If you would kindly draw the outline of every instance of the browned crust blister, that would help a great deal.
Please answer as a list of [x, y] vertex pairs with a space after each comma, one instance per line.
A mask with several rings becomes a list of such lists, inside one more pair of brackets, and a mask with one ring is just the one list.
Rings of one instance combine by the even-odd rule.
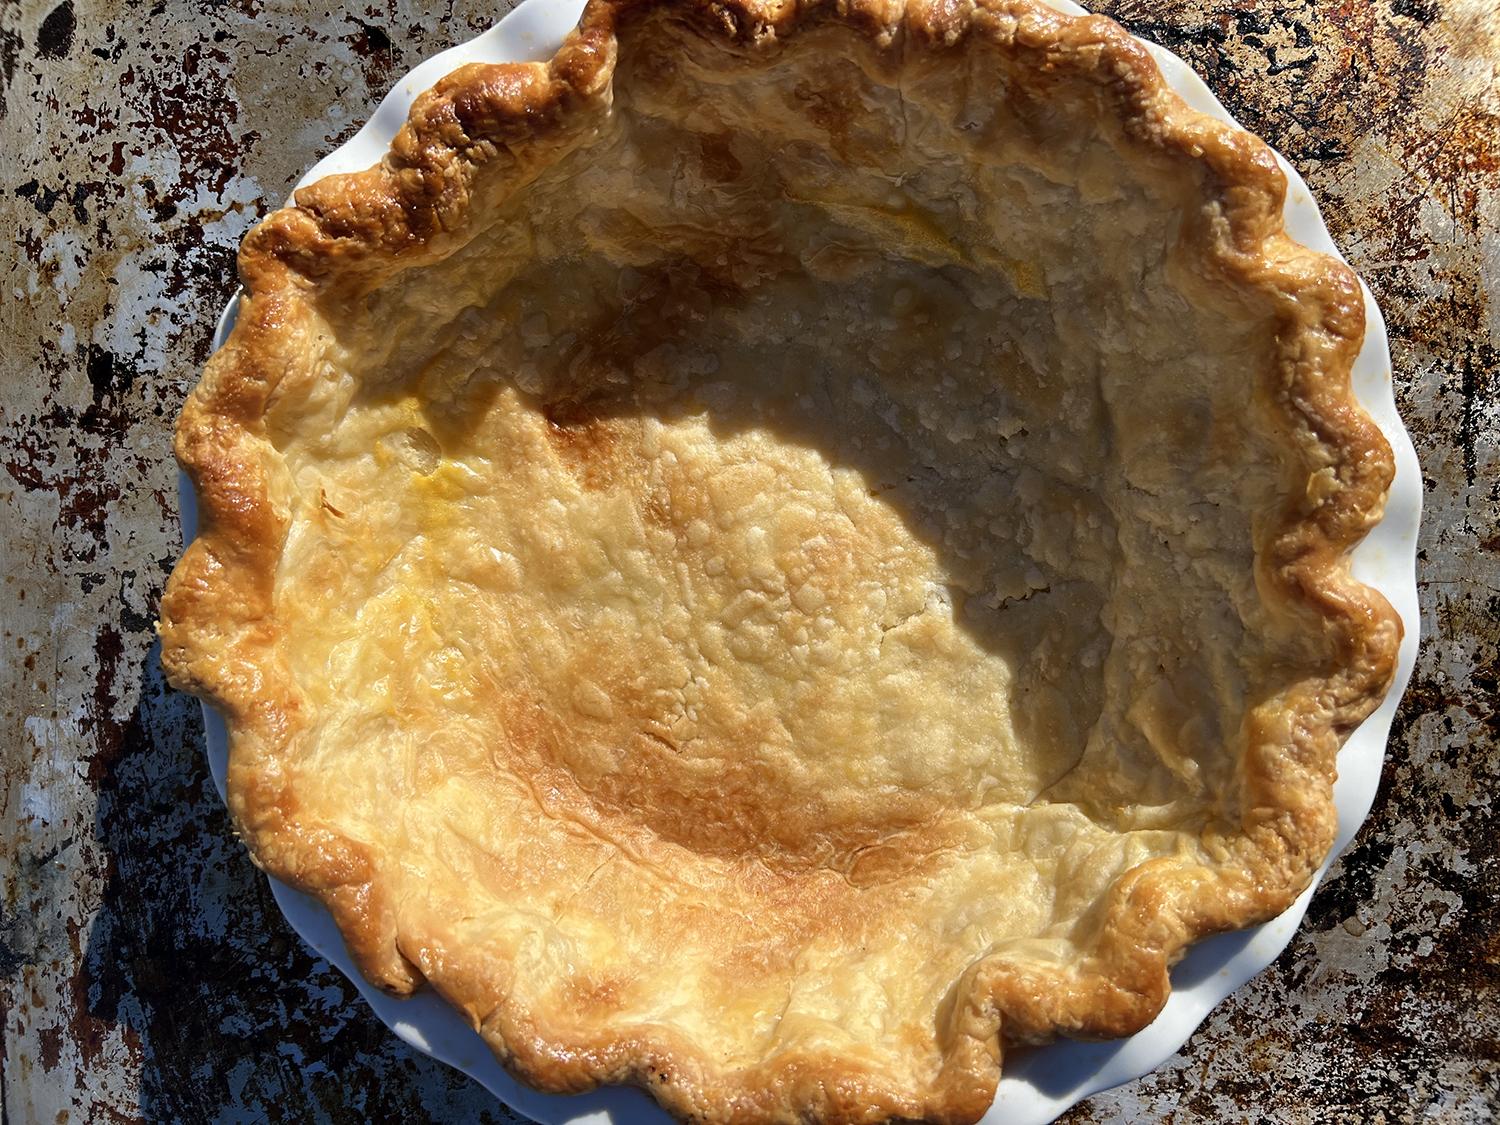
[[1141, 152], [1195, 167], [1209, 204], [1187, 234], [1212, 281], [1269, 296], [1280, 312], [1278, 381], [1263, 394], [1287, 435], [1287, 458], [1306, 476], [1331, 471], [1331, 485], [1292, 497], [1258, 542], [1258, 583], [1265, 603], [1319, 633], [1336, 657], [1325, 672], [1253, 710], [1239, 832], [1220, 841], [1217, 867], [1161, 858], [1131, 870], [1115, 884], [1087, 960], [1051, 971], [988, 958], [957, 982], [943, 1019], [944, 1066], [929, 1089], [903, 1089], [840, 1056], [794, 1057], [727, 1074], [693, 1043], [663, 1032], [644, 1038], [602, 1026], [590, 1037], [564, 1033], [547, 1012], [524, 1011], [484, 979], [443, 981], [443, 991], [475, 1019], [505, 1064], [542, 1090], [581, 1090], [603, 1082], [640, 1082], [681, 1117], [731, 1121], [876, 1121], [898, 1116], [968, 1122], [986, 1110], [999, 1075], [1000, 1043], [1133, 1033], [1155, 1017], [1169, 992], [1168, 968], [1195, 938], [1273, 918], [1301, 892], [1333, 842], [1335, 755], [1343, 737], [1377, 704], [1392, 677], [1401, 624], [1380, 596], [1349, 577], [1346, 555], [1378, 518], [1394, 470], [1389, 446], [1351, 396], [1350, 371], [1364, 333], [1362, 291], [1345, 265], [1291, 243], [1281, 225], [1284, 179], [1264, 143], [1191, 110], [1170, 91], [1145, 49], [1112, 20], [1062, 16], [1034, 0], [795, 3], [790, 0], [594, 0], [574, 37], [551, 63], [464, 67], [419, 100], [381, 167], [316, 183], [248, 236], [239, 259], [246, 290], [235, 329], [183, 409], [175, 452], [198, 492], [200, 531], [174, 572], [160, 610], [163, 659], [172, 682], [218, 707], [231, 730], [230, 809], [258, 864], [329, 905], [362, 971], [398, 994], [418, 988], [421, 935], [398, 935], [369, 858], [358, 844], [302, 825], [285, 766], [303, 729], [298, 694], [279, 651], [271, 591], [289, 519], [279, 498], [281, 465], [267, 435], [266, 409], [302, 333], [312, 332], [311, 298], [339, 287], [372, 288], [393, 271], [439, 257], [462, 237], [475, 193], [519, 183], [583, 136], [608, 103], [617, 29], [649, 10], [667, 10], [695, 35], [745, 53], [775, 51], [813, 24], [844, 23], [895, 67], [969, 49], [966, 40], [982, 39], [1040, 78], [1095, 85]]

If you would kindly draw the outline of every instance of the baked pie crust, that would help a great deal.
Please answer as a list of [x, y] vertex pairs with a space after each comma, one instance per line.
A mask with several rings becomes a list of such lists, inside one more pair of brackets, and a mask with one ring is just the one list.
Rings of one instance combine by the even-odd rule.
[[973, 1121], [993, 1099], [1004, 1044], [1133, 1033], [1154, 1017], [1169, 991], [1168, 968], [1195, 938], [1274, 917], [1304, 888], [1333, 841], [1335, 751], [1390, 683], [1401, 625], [1382, 597], [1351, 579], [1347, 553], [1379, 516], [1393, 459], [1348, 386], [1363, 331], [1362, 293], [1347, 267], [1288, 240], [1280, 220], [1285, 182], [1265, 144], [1187, 108], [1140, 45], [1109, 19], [1066, 17], [1036, 1], [596, 0], [551, 63], [464, 66], [421, 97], [381, 166], [316, 182], [244, 240], [239, 322], [183, 409], [175, 448], [199, 495], [201, 530], [172, 577], [162, 607], [163, 658], [172, 681], [217, 706], [230, 729], [229, 803], [257, 863], [328, 904], [364, 974], [398, 995], [428, 982], [465, 1014], [517, 1076], [550, 1092], [638, 1082], [682, 1118], [718, 1121]]

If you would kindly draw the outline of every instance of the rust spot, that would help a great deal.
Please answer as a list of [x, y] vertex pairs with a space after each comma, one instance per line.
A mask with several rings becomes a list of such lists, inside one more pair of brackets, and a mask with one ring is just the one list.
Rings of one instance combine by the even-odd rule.
[[355, 25], [357, 30], [344, 38], [363, 62], [365, 83], [369, 89], [377, 90], [389, 85], [393, 77], [399, 56], [387, 31], [375, 24], [351, 15], [345, 15], [344, 20]]
[[43, 1071], [50, 1072], [56, 1068], [60, 1060], [62, 1038], [61, 1027], [52, 1027], [39, 1030], [38, 1035], [39, 1058]]
[[71, 49], [77, 25], [72, 0], [63, 0], [44, 19], [38, 31], [37, 46], [39, 55], [44, 58], [59, 59], [67, 55]]

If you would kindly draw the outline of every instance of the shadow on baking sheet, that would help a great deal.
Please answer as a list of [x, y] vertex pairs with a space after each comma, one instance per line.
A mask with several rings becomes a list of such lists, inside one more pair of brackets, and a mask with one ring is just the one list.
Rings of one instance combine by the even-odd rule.
[[138, 670], [139, 703], [128, 719], [103, 732], [93, 766], [98, 797], [95, 831], [107, 865], [104, 896], [83, 943], [85, 959], [69, 1036], [78, 1045], [83, 1066], [95, 1066], [114, 1038], [123, 1038], [140, 1073], [139, 1104], [128, 1116], [176, 1122], [435, 1120], [498, 1123], [521, 1121], [476, 1082], [402, 1043], [379, 1021], [340, 973], [305, 946], [286, 923], [261, 875], [235, 836], [208, 773], [202, 713], [196, 699], [168, 688], [161, 673], [159, 645], [153, 645]]

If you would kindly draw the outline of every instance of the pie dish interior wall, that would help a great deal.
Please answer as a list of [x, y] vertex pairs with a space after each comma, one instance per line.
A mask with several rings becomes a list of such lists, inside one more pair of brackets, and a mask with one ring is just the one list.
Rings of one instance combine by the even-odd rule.
[[[609, 96], [590, 96], [527, 143], [470, 148], [460, 223], [403, 257], [354, 254], [293, 311], [289, 349], [264, 414], [274, 501], [286, 526], [272, 599], [301, 722], [284, 765], [300, 830], [351, 841], [383, 892], [368, 910], [364, 964], [398, 989], [424, 976], [470, 1014], [523, 1071], [556, 1089], [641, 1073], [642, 1059], [673, 1059], [669, 1097], [704, 1088], [708, 1069], [788, 1075], [835, 1054], [901, 1112], [925, 1109], [896, 1091], [931, 1088], [965, 1035], [963, 992], [987, 957], [1042, 973], [1104, 957], [1098, 939], [1127, 871], [1225, 862], [1246, 810], [1243, 765], [1258, 711], [1344, 656], [1311, 608], [1265, 600], [1256, 563], [1292, 492], [1318, 490], [1319, 451], [1297, 448], [1272, 397], [1285, 305], [1273, 288], [1247, 285], [1205, 248], [1225, 215], [1209, 165], [1137, 143], [1097, 82], [1037, 73], [984, 41], [893, 70], [876, 44], [840, 25], [804, 28], [770, 64], [662, 18], [623, 35]], [[368, 208], [360, 178], [321, 183], [306, 203], [327, 229]], [[445, 83], [427, 110], [511, 95], [475, 71]]]

